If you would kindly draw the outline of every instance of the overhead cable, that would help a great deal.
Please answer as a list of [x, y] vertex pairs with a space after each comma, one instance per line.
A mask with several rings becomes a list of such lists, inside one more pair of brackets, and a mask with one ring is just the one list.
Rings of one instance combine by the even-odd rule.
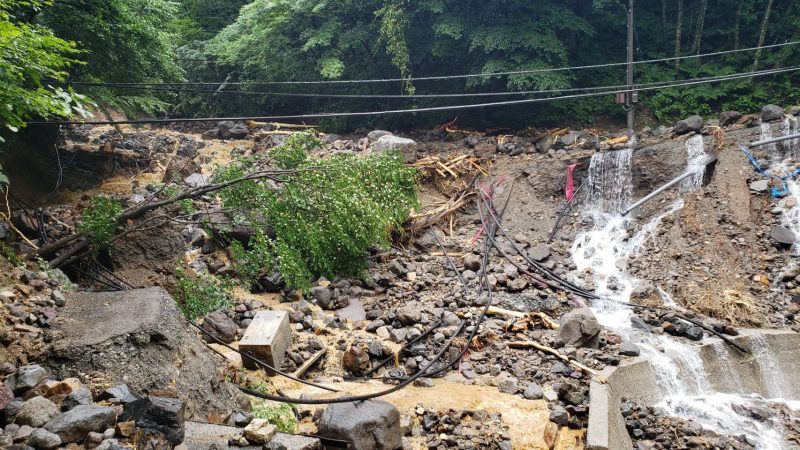
[[[114, 121], [105, 120], [93, 121], [27, 121], [28, 124], [75, 125], [85, 124], [92, 125], [167, 123], [176, 123], [180, 122], [243, 121], [249, 120], [262, 121], [293, 120], [312, 119], [336, 117], [356, 117], [424, 113], [486, 108], [491, 107], [521, 105], [596, 97], [632, 91], [626, 88], [597, 92], [549, 97], [472, 104], [375, 111], [351, 112], [329, 112], [291, 115], [186, 118], [133, 119]], [[800, 69], [800, 65], [792, 67], [740, 73], [705, 79], [691, 79], [676, 83], [658, 86], [647, 86], [632, 90], [645, 91], [652, 91], [727, 81], [746, 78], [754, 78], [771, 75], [794, 72]]]

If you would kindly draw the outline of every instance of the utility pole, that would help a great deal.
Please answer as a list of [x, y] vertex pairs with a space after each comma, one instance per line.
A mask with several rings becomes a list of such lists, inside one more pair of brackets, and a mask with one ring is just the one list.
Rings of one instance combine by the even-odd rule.
[[634, 49], [634, 25], [633, 6], [634, 0], [629, 0], [628, 13], [627, 46], [627, 80], [628, 90], [625, 97], [625, 106], [627, 113], [627, 128], [633, 132], [635, 124], [634, 107], [634, 103], [635, 101], [633, 89], [634, 79], [633, 67]]

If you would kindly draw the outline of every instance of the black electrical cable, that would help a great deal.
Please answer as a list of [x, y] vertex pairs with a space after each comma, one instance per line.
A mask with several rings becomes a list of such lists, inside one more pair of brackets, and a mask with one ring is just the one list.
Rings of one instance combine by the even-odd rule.
[[[354, 112], [335, 112], [274, 116], [255, 116], [199, 118], [176, 118], [90, 121], [28, 121], [27, 124], [59, 125], [111, 125], [161, 123], [231, 121], [240, 121], [253, 120], [260, 121], [313, 119], [335, 117], [355, 117], [432, 112], [450, 111], [504, 106], [521, 105], [564, 100], [571, 100], [603, 96], [630, 91], [628, 89], [560, 96], [485, 103], [393, 110]], [[668, 85], [642, 88], [637, 90], [644, 91], [667, 89], [746, 78], [752, 78], [796, 71], [800, 70], [800, 65], [786, 68], [741, 73], [704, 80], [698, 80], [675, 83]]]
[[[444, 354], [449, 348], [454, 340], [465, 326], [466, 321], [462, 321], [460, 327], [450, 340], [446, 343], [428, 364], [421, 370], [404, 381], [389, 389], [368, 394], [346, 396], [330, 399], [317, 399], [295, 398], [261, 393], [244, 387], [238, 387], [244, 393], [255, 397], [279, 402], [301, 404], [313, 404], [318, 405], [322, 404], [345, 403], [363, 401], [385, 396], [398, 391], [406, 387], [425, 374]], [[450, 363], [451, 366], [455, 361]]]
[[[620, 89], [631, 90], [631, 86], [627, 84], [541, 90], [507, 91], [468, 93], [422, 94], [340, 94], [318, 93], [274, 92], [238, 90], [223, 90], [222, 86], [218, 89], [196, 89], [180, 87], [163, 87], [167, 86], [177, 86], [169, 83], [149, 84], [144, 83], [138, 84], [107, 82], [62, 82], [57, 84], [63, 85], [108, 88], [188, 93], [245, 95], [283, 97], [332, 98], [357, 99], [406, 99], [484, 97], [515, 96], [580, 92], [603, 91], [611, 89]], [[637, 90], [667, 85], [683, 81], [699, 81], [712, 80], [733, 75], [734, 74], [699, 77], [683, 80], [654, 81], [634, 84], [632, 89]]]
[[247, 353], [235, 349], [214, 336], [210, 333], [194, 323], [190, 321], [188, 323], [195, 328], [199, 330], [204, 334], [226, 348], [239, 354], [243, 357], [247, 358], [254, 362], [258, 365], [275, 372], [277, 374], [284, 377], [303, 384], [314, 387], [332, 392], [339, 392], [338, 390], [329, 387], [304, 380], [282, 371]]

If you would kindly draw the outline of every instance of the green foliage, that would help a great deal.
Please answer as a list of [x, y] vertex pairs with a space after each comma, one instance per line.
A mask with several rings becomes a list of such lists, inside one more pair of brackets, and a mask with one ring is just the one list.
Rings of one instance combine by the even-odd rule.
[[[403, 163], [402, 155], [392, 151], [360, 158], [342, 155], [323, 160], [311, 157], [308, 153], [322, 144], [309, 133], [301, 133], [290, 137], [284, 145], [272, 150], [269, 155], [278, 167], [298, 169], [297, 173], [280, 177], [277, 189], [271, 181], [250, 180], [220, 191], [225, 209], [250, 211], [250, 216], [242, 219], [271, 231], [258, 234], [250, 248], [236, 250], [241, 271], [246, 276], [252, 276], [265, 268], [276, 267], [289, 286], [306, 289], [313, 277], [321, 276], [358, 276], [366, 266], [366, 252], [371, 246], [388, 246], [391, 232], [399, 227], [418, 204], [416, 193], [416, 171]], [[218, 181], [240, 178], [260, 160], [256, 158], [242, 160], [225, 168], [218, 176]]]
[[[177, 14], [177, 3], [170, 0], [79, 0], [58, 2], [38, 14], [37, 21], [51, 29], [56, 36], [75, 42], [82, 50], [87, 64], [71, 74], [74, 80], [94, 82], [153, 82], [182, 80], [183, 74], [176, 62], [174, 46], [176, 35], [172, 26]], [[99, 88], [86, 88], [86, 92], [101, 105], [131, 114], [143, 112], [152, 113], [168, 108], [170, 97], [158, 96], [153, 92]]]
[[26, 120], [36, 117], [45, 118], [86, 113], [83, 104], [88, 100], [70, 90], [61, 89], [46, 84], [66, 79], [68, 69], [78, 62], [75, 58], [79, 53], [74, 43], [58, 38], [47, 28], [35, 24], [25, 23], [26, 12], [39, 11], [47, 7], [50, 3], [44, 0], [0, 0], [0, 90], [0, 126], [13, 132], [24, 126]]
[[82, 221], [80, 227], [80, 231], [88, 237], [94, 246], [96, 250], [106, 248], [117, 230], [118, 226], [116, 218], [122, 211], [122, 207], [116, 199], [104, 197], [93, 197], [90, 206], [85, 209], [82, 213]]
[[218, 277], [203, 273], [193, 276], [189, 276], [184, 268], [178, 266], [174, 272], [177, 279], [176, 293], [182, 309], [187, 318], [193, 320], [220, 309], [230, 307], [232, 303], [232, 294], [233, 284], [228, 278]]
[[252, 412], [254, 418], [261, 419], [266, 419], [270, 424], [275, 425], [278, 431], [283, 433], [292, 434], [296, 432], [297, 421], [292, 410], [293, 404], [281, 403], [280, 404], [270, 405], [261, 404], [255, 405]]

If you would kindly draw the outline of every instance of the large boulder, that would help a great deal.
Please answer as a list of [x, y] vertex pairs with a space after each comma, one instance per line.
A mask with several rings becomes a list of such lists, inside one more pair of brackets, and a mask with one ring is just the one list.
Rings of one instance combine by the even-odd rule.
[[48, 361], [61, 379], [88, 373], [104, 373], [115, 383], [126, 383], [133, 393], [141, 397], [146, 393], [172, 386], [185, 398], [185, 417], [207, 420], [223, 420], [232, 412], [240, 409], [246, 402], [237, 389], [222, 380], [218, 373], [222, 363], [191, 328], [170, 295], [160, 287], [116, 292], [81, 292], [69, 294], [67, 303], [55, 323], [55, 332], [61, 331], [63, 337], [55, 342]]
[[318, 434], [323, 437], [342, 440], [349, 442], [354, 450], [394, 450], [402, 448], [402, 434], [400, 424], [400, 413], [394, 406], [384, 401], [370, 400], [362, 402], [331, 404], [325, 409], [319, 421]]
[[580, 347], [598, 348], [601, 328], [595, 316], [589, 308], [581, 308], [572, 311], [566, 314], [561, 318], [559, 332], [559, 336], [566, 345]]
[[401, 152], [404, 156], [405, 161], [408, 163], [415, 161], [417, 156], [416, 153], [416, 149], [417, 143], [413, 140], [392, 135], [384, 135], [372, 143], [370, 147], [370, 151], [377, 153], [383, 152], [389, 150], [396, 150]]
[[[202, 329], [218, 340], [227, 344], [232, 342], [235, 340], [238, 330], [236, 324], [222, 311], [220, 310], [206, 315], [201, 326]], [[204, 339], [211, 343], [217, 343], [217, 341], [205, 335], [204, 334]]]
[[21, 394], [35, 387], [44, 380], [47, 374], [45, 369], [38, 365], [29, 365], [21, 367], [13, 374], [6, 379], [5, 383], [7, 387], [17, 395]]
[[41, 396], [36, 396], [26, 401], [20, 409], [16, 417], [15, 422], [21, 425], [28, 425], [35, 428], [40, 427], [48, 422], [60, 412], [59, 407], [49, 400]]
[[760, 118], [762, 122], [770, 122], [782, 119], [784, 115], [784, 109], [776, 105], [768, 104], [762, 108]]
[[698, 115], [694, 115], [687, 118], [683, 120], [677, 122], [673, 130], [675, 134], [686, 134], [690, 132], [699, 132], [703, 129], [704, 121], [702, 117]]
[[774, 240], [780, 244], [789, 246], [794, 244], [796, 240], [795, 234], [790, 230], [784, 227], [780, 226], [773, 226], [770, 230], [770, 237]]
[[126, 421], [134, 421], [137, 428], [149, 430], [163, 436], [167, 442], [174, 446], [183, 442], [185, 433], [184, 418], [184, 405], [178, 398], [146, 397], [137, 400], [126, 405], [121, 420]]
[[116, 421], [117, 413], [114, 408], [94, 405], [79, 405], [67, 412], [61, 414], [50, 421], [44, 427], [46, 430], [59, 436], [63, 443], [80, 442], [91, 432], [101, 432], [111, 427], [113, 427]]
[[719, 122], [720, 126], [728, 126], [736, 123], [742, 116], [741, 112], [735, 111], [723, 111], [719, 117]]

